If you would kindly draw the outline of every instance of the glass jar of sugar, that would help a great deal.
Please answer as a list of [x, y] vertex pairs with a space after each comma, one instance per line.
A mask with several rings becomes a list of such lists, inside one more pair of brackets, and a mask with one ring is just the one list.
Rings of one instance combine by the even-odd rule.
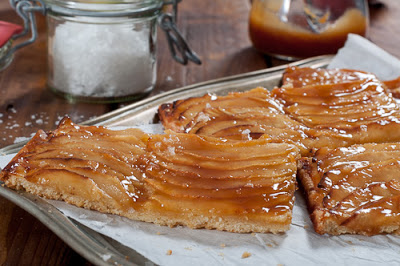
[[[48, 49], [48, 86], [56, 93], [72, 101], [103, 102], [118, 102], [139, 99], [149, 94], [155, 86], [156, 78], [156, 45], [157, 23], [166, 31], [169, 45], [175, 59], [185, 64], [189, 61], [200, 63], [197, 57], [189, 48], [177, 29], [175, 23], [178, 1], [146, 0], [10, 0], [19, 15], [24, 18], [25, 29], [32, 29], [32, 37], [26, 44], [33, 42], [36, 37], [36, 27], [33, 12], [39, 11], [47, 16]], [[172, 14], [164, 13], [165, 5], [172, 5]]]

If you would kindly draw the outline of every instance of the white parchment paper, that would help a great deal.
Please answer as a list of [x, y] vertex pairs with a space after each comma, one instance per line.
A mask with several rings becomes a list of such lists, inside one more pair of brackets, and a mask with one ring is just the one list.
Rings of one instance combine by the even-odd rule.
[[389, 80], [394, 79], [400, 76], [400, 60], [395, 57], [361, 36], [353, 34], [349, 34], [348, 39], [343, 48], [339, 50], [337, 54], [327, 68], [344, 68], [361, 70], [373, 73], [381, 80]]
[[[318, 235], [314, 231], [308, 215], [303, 196], [297, 191], [291, 229], [283, 234], [239, 234], [209, 230], [192, 230], [184, 227], [170, 228], [147, 223], [134, 221], [114, 215], [108, 215], [80, 208], [58, 201], [48, 201], [67, 216], [78, 221], [96, 231], [108, 236], [137, 251], [154, 262], [161, 265], [329, 265], [400, 265], [400, 236], [383, 235], [370, 237], [349, 235], [339, 236]], [[400, 75], [400, 62], [363, 38], [356, 36], [350, 36], [349, 40], [329, 67], [342, 67], [358, 69], [374, 72], [382, 79], [391, 79]], [[0, 160], [0, 167], [4, 167], [11, 160], [12, 156], [2, 156]], [[147, 126], [144, 130], [148, 132], [160, 131], [160, 126], [152, 127]], [[241, 258], [244, 252], [250, 253], [251, 257]], [[345, 65], [349, 62], [348, 57], [353, 57], [350, 65]], [[104, 253], [104, 260], [110, 257]], [[168, 250], [172, 251], [172, 255], [167, 255]]]

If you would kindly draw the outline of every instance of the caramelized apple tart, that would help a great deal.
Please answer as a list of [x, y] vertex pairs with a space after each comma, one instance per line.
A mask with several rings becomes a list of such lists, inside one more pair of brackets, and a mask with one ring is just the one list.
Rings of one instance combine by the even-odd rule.
[[0, 178], [9, 188], [20, 189], [51, 199], [62, 200], [75, 205], [100, 211], [124, 216], [132, 219], [170, 226], [183, 225], [193, 228], [204, 228], [224, 230], [234, 232], [280, 232], [288, 230], [291, 222], [296, 184], [297, 161], [300, 157], [298, 148], [294, 145], [282, 143], [271, 143], [269, 138], [263, 137], [256, 140], [233, 140], [188, 134], [167, 133], [162, 135], [150, 135], [136, 129], [114, 131], [101, 127], [75, 125], [68, 119], [64, 119], [55, 131], [47, 133], [40, 131], [33, 138], [13, 159], [1, 172]]
[[151, 135], [136, 129], [114, 131], [101, 127], [78, 126], [65, 118], [55, 131], [47, 133], [40, 131], [14, 158], [0, 174], [0, 178], [10, 188], [23, 189], [46, 198], [63, 200], [78, 206], [168, 226], [183, 225], [193, 228], [205, 228], [239, 232], [280, 232], [288, 230], [291, 221], [297, 173], [305, 192], [315, 230], [319, 233], [337, 234], [350, 233], [369, 235], [400, 232], [399, 208], [400, 184], [396, 173], [400, 170], [400, 108], [392, 94], [400, 84], [399, 79], [382, 83], [373, 75], [362, 71], [333, 69], [288, 68], [284, 74], [282, 87], [269, 91], [261, 87], [245, 92], [231, 93], [225, 96], [206, 95], [165, 104], [159, 106], [159, 115], [167, 134]]

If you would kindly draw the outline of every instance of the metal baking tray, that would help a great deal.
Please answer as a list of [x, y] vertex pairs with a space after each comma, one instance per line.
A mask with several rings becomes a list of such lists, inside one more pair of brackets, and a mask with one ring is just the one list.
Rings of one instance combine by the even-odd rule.
[[[39, 220], [63, 240], [68, 245], [78, 253], [92, 263], [98, 265], [153, 265], [153, 263], [134, 250], [127, 247], [108, 237], [98, 233], [79, 223], [67, 217], [51, 204], [41, 198], [22, 191], [16, 191], [0, 186], [0, 195], [14, 203], [31, 214]], [[80, 124], [91, 125], [101, 125], [110, 127], [123, 126], [135, 126], [157, 122], [157, 109], [160, 104], [186, 98], [199, 96], [209, 93], [217, 95], [222, 95], [236, 91], [243, 91], [260, 86], [270, 89], [280, 85], [282, 74], [287, 65], [267, 69], [223, 78], [190, 85], [160, 94], [129, 105]], [[331, 60], [332, 56], [319, 56], [295, 62], [289, 65], [308, 67], [326, 67]], [[0, 155], [5, 155], [15, 153], [20, 150], [26, 142], [21, 142], [0, 149]], [[104, 254], [112, 256], [105, 261]]]

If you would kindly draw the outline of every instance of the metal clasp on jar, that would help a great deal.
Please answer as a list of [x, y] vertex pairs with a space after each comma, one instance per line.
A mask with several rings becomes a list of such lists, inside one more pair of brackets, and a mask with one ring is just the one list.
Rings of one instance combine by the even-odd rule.
[[[38, 36], [36, 21], [34, 12], [38, 12], [44, 15], [50, 11], [54, 11], [65, 14], [86, 16], [105, 17], [113, 17], [130, 15], [131, 16], [136, 16], [162, 9], [166, 6], [171, 5], [172, 7], [172, 13], [162, 13], [158, 18], [158, 22], [161, 28], [165, 32], [171, 53], [174, 59], [180, 63], [185, 65], [190, 61], [201, 65], [201, 61], [194, 51], [192, 51], [184, 38], [177, 28], [176, 24], [177, 16], [177, 8], [178, 4], [181, 0], [162, 1], [159, 6], [154, 6], [152, 9], [115, 12], [109, 12], [105, 11], [99, 14], [99, 12], [85, 11], [73, 11], [53, 6], [46, 5], [42, 0], [10, 0], [11, 5], [22, 19], [24, 23], [23, 30], [11, 36], [9, 41], [6, 41], [0, 48], [0, 71], [8, 66], [13, 58], [13, 54], [19, 49], [24, 47], [34, 42]], [[31, 37], [25, 41], [13, 46], [12, 47], [12, 42], [17, 39], [25, 36], [31, 31]]]
[[185, 66], [189, 60], [197, 64], [202, 64], [196, 53], [192, 51], [186, 41], [181, 34], [177, 28], [176, 24], [177, 16], [177, 5], [181, 0], [176, 1], [172, 1], [164, 2], [164, 5], [172, 5], [173, 14], [167, 13], [161, 14], [158, 18], [158, 23], [163, 30], [166, 34], [167, 39], [170, 51], [174, 59]]

